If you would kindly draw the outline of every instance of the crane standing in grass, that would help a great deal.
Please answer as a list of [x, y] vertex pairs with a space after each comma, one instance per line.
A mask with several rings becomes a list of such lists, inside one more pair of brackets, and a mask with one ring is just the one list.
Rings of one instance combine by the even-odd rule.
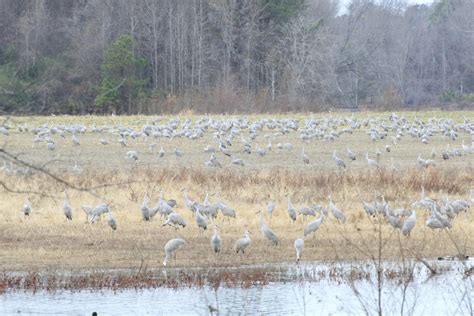
[[252, 233], [246, 229], [244, 237], [237, 240], [234, 245], [234, 251], [237, 253], [242, 252], [244, 255], [246, 249], [251, 243], [250, 234]]
[[165, 244], [164, 248], [165, 254], [165, 258], [163, 262], [163, 265], [166, 266], [168, 261], [175, 252], [185, 244], [185, 240], [181, 238], [175, 238], [170, 240]]
[[217, 224], [214, 224], [214, 234], [211, 238], [211, 246], [215, 254], [216, 253], [220, 253], [220, 252], [222, 245], [222, 240], [219, 233], [219, 228]]
[[288, 214], [290, 218], [293, 222], [295, 222], [297, 217], [297, 213], [296, 210], [291, 201], [291, 197], [288, 193]]
[[69, 200], [68, 196], [67, 191], [65, 191], [65, 195], [63, 207], [63, 211], [65, 216], [68, 221], [72, 220], [72, 216], [73, 210], [69, 202]]
[[346, 221], [346, 217], [342, 211], [338, 208], [335, 205], [332, 200], [331, 194], [329, 197], [329, 208], [334, 216], [340, 223], [344, 224]]
[[256, 212], [259, 213], [260, 213], [260, 228], [262, 233], [264, 237], [275, 245], [277, 245], [279, 244], [279, 240], [277, 236], [268, 226], [265, 222], [263, 218], [263, 212], [261, 211]]
[[296, 252], [296, 263], [299, 263], [301, 256], [302, 251], [304, 246], [304, 240], [300, 238], [298, 239], [296, 239], [294, 243], [294, 247]]
[[416, 214], [414, 210], [413, 209], [411, 214], [404, 222], [401, 230], [403, 235], [406, 236], [410, 236], [411, 231], [412, 231], [416, 224]]

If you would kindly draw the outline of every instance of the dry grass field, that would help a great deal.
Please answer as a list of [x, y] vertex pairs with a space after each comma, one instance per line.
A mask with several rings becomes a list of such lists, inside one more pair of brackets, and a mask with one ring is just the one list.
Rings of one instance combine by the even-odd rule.
[[[62, 210], [65, 185], [38, 171], [28, 176], [0, 174], [0, 180], [4, 187], [1, 191], [0, 210], [0, 265], [4, 271], [55, 270], [89, 270], [123, 268], [160, 267], [164, 257], [163, 245], [171, 238], [182, 237], [187, 241], [171, 264], [178, 266], [230, 266], [293, 261], [295, 257], [293, 245], [295, 239], [303, 237], [304, 225], [315, 218], [303, 219], [301, 215], [293, 224], [287, 214], [287, 194], [291, 195], [296, 209], [315, 203], [328, 207], [328, 194], [349, 219], [341, 225], [330, 214], [315, 235], [306, 237], [302, 260], [365, 260], [381, 256], [387, 259], [406, 257], [432, 258], [460, 254], [472, 256], [474, 251], [474, 217], [472, 208], [454, 218], [451, 230], [433, 231], [424, 224], [430, 213], [423, 209], [417, 209], [417, 222], [410, 237], [403, 236], [380, 217], [370, 219], [364, 212], [360, 198], [369, 201], [382, 194], [392, 207], [411, 208], [412, 203], [419, 199], [422, 186], [430, 198], [469, 199], [469, 189], [474, 186], [474, 152], [447, 160], [440, 157], [449, 142], [451, 148], [461, 148], [461, 141], [471, 145], [471, 136], [461, 131], [454, 142], [439, 133], [431, 137], [428, 144], [423, 144], [419, 139], [406, 135], [394, 146], [390, 137], [372, 142], [367, 134], [368, 127], [362, 127], [333, 141], [313, 140], [306, 143], [299, 139], [297, 130], [281, 136], [271, 137], [273, 148], [263, 157], [243, 153], [239, 135], [230, 149], [232, 155], [245, 161], [245, 167], [231, 165], [231, 158], [216, 153], [224, 168], [213, 168], [203, 166], [210, 154], [202, 152], [205, 145], [217, 146], [210, 128], [201, 139], [191, 140], [186, 138], [128, 139], [126, 149], [117, 142], [118, 137], [107, 132], [91, 133], [91, 125], [126, 126], [137, 129], [157, 118], [137, 116], [131, 117], [12, 117], [7, 122], [11, 127], [9, 136], [1, 136], [4, 149], [62, 179], [74, 187], [67, 188], [73, 210], [73, 221], [67, 222]], [[237, 211], [237, 218], [228, 220], [219, 215], [215, 222], [219, 225], [223, 242], [222, 252], [215, 256], [211, 249], [212, 221], [204, 235], [200, 235], [192, 213], [185, 207], [182, 191], [185, 187], [193, 199], [202, 202], [207, 191], [212, 203], [219, 198]], [[167, 199], [177, 199], [176, 211], [184, 217], [188, 225], [183, 229], [162, 226], [164, 220], [157, 215], [150, 223], [142, 220], [140, 209], [145, 191], [150, 195], [154, 207], [161, 189]], [[84, 124], [88, 131], [77, 135], [81, 146], [73, 146], [70, 133], [63, 138], [53, 134], [57, 149], [49, 151], [44, 143], [33, 143], [34, 133], [17, 131], [16, 126], [38, 127], [46, 123], [51, 127]], [[112, 202], [111, 210], [118, 223], [118, 229], [114, 232], [108, 227], [106, 218], [94, 224], [88, 224], [80, 205], [96, 205], [102, 202]], [[271, 219], [266, 215], [265, 220], [282, 242], [277, 246], [270, 245], [261, 235], [257, 211], [265, 210], [268, 199], [275, 201], [276, 209]], [[464, 117], [474, 120], [473, 112], [422, 112], [418, 113], [397, 113], [411, 122], [417, 117], [427, 120], [432, 117], [452, 119], [461, 124]], [[235, 240], [241, 237], [245, 229], [251, 231], [252, 242], [245, 255], [235, 254], [232, 249]], [[301, 126], [307, 117], [350, 117], [346, 112], [333, 114], [272, 116], [298, 118]], [[416, 157], [429, 158], [434, 147], [436, 167], [419, 168]], [[365, 159], [366, 151], [373, 160], [377, 150], [381, 150], [380, 169], [369, 168]], [[339, 170], [332, 158], [333, 149], [347, 162], [347, 171]], [[269, 140], [263, 135], [275, 133], [264, 128], [254, 142], [266, 148]], [[354, 116], [361, 120], [371, 116], [388, 120], [389, 113], [362, 113]], [[32, 214], [26, 218], [21, 211], [27, 195], [32, 203]], [[139, 158], [136, 162], [124, 158], [129, 150], [137, 150]], [[346, 156], [347, 145], [359, 158], [351, 163]], [[302, 162], [301, 153], [303, 145], [311, 163], [307, 165]], [[292, 143], [293, 149], [277, 149], [277, 143]], [[75, 162], [83, 169], [79, 175], [71, 172]], [[196, 120], [203, 117], [184, 115], [178, 118]], [[184, 156], [177, 158], [173, 152], [177, 146]], [[100, 145], [100, 138], [108, 138], [110, 145]], [[162, 158], [157, 154], [161, 146], [166, 152]], [[162, 124], [174, 117], [161, 117]], [[264, 116], [250, 116], [251, 122]], [[151, 143], [157, 143], [153, 152], [149, 148]], [[244, 138], [249, 138], [248, 131], [243, 131]], [[390, 146], [390, 153], [385, 150], [386, 144]], [[229, 119], [222, 116], [215, 119]]]

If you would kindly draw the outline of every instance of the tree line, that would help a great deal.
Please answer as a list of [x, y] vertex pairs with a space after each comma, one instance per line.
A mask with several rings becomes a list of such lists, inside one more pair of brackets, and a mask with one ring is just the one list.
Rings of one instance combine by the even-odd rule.
[[353, 109], [377, 108], [388, 109], [403, 107], [416, 108], [431, 106], [474, 108], [474, 0], [439, 0], [430, 5], [408, 5], [398, 0], [354, 0], [345, 8], [336, 0], [0, 0], [0, 110], [4, 113], [62, 113], [75, 114], [98, 113], [170, 113], [189, 110], [200, 113], [315, 111], [337, 107]]

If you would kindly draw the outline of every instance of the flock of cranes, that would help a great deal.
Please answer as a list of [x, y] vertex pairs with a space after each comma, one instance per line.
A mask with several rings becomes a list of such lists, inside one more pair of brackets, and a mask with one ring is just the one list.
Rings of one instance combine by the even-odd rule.
[[[303, 166], [315, 164], [308, 148], [320, 142], [332, 143], [356, 132], [367, 134], [366, 139], [377, 148], [375, 152], [356, 150], [358, 146], [353, 143], [345, 146], [345, 150], [331, 148], [333, 161], [328, 159], [327, 163], [342, 171], [350, 168], [353, 163], [362, 161], [367, 167], [377, 169], [386, 167], [381, 159], [385, 155], [390, 155], [407, 137], [415, 140], [420, 147], [432, 144], [435, 136], [445, 141], [446, 147], [439, 154], [433, 146], [429, 157], [424, 157], [417, 148], [410, 149], [417, 158], [412, 163], [423, 169], [437, 167], [441, 161], [450, 161], [457, 157], [470, 156], [474, 151], [474, 122], [466, 116], [461, 123], [445, 118], [414, 119], [410, 120], [393, 113], [387, 118], [378, 117], [361, 119], [354, 116], [338, 117], [328, 116], [319, 118], [309, 117], [304, 119], [268, 117], [251, 120], [245, 117], [216, 117], [204, 116], [193, 121], [189, 119], [151, 119], [139, 129], [120, 125], [87, 126], [80, 124], [50, 126], [46, 124], [34, 127], [27, 124], [17, 125], [16, 132], [12, 133], [13, 126], [6, 124], [0, 127], [1, 137], [14, 137], [14, 133], [33, 133], [33, 146], [44, 146], [51, 151], [56, 151], [61, 147], [66, 147], [69, 137], [71, 145], [79, 150], [82, 146], [97, 145], [105, 151], [112, 146], [118, 146], [122, 150], [121, 159], [136, 163], [144, 160], [143, 150], [138, 148], [145, 146], [154, 157], [161, 158], [171, 155], [178, 160], [189, 154], [177, 146], [172, 150], [168, 149], [164, 140], [205, 142], [203, 152], [208, 159], [197, 162], [207, 169], [251, 166], [251, 159], [269, 159], [270, 153], [291, 153], [296, 146], [301, 146], [300, 162]], [[140, 210], [143, 221], [152, 221], [158, 214], [162, 219], [162, 226], [171, 226], [177, 229], [186, 229], [190, 225], [196, 226], [203, 237], [210, 225], [214, 228], [210, 242], [212, 252], [219, 254], [222, 248], [221, 227], [214, 223], [219, 214], [229, 222], [238, 216], [236, 210], [220, 199], [212, 203], [208, 193], [201, 203], [191, 199], [183, 188], [184, 205], [192, 213], [193, 223], [188, 223], [186, 219], [177, 209], [178, 202], [174, 199], [165, 199], [163, 191], [154, 207], [150, 202], [150, 198], [146, 192]], [[422, 189], [421, 198], [407, 208], [395, 208], [385, 201], [385, 196], [376, 194], [373, 201], [360, 200], [367, 216], [380, 218], [406, 236], [410, 235], [417, 222], [416, 209], [425, 209], [429, 215], [425, 224], [432, 229], [450, 229], [456, 217], [474, 203], [474, 190], [469, 200], [450, 200], [446, 195], [441, 201], [427, 197]], [[297, 262], [301, 258], [304, 245], [304, 238], [313, 235], [331, 218], [339, 225], [347, 225], [348, 219], [345, 211], [337, 205], [332, 196], [328, 196], [327, 205], [316, 204], [294, 207], [289, 194], [287, 200], [287, 214], [290, 222], [295, 223], [300, 216], [305, 226], [301, 228], [301, 237], [294, 241]], [[277, 206], [275, 201], [267, 200], [266, 211], [261, 210], [256, 213], [261, 234], [271, 245], [279, 245], [281, 241], [276, 230], [272, 229], [264, 218], [267, 213], [271, 220]], [[103, 216], [107, 216], [107, 224], [115, 231], [119, 225], [111, 212], [112, 203], [101, 203], [95, 206], [81, 205], [90, 223], [94, 223]], [[0, 169], [7, 175], [30, 175], [33, 171], [11, 160], [5, 159]], [[167, 264], [175, 252], [187, 243], [183, 238], [173, 238], [165, 246], [165, 258], [163, 265]], [[251, 244], [251, 233], [247, 228], [242, 238], [235, 241], [233, 251], [245, 254]], [[74, 215], [68, 194], [65, 190], [63, 209], [66, 220], [73, 221]], [[27, 199], [22, 210], [26, 218], [34, 213], [31, 202]], [[72, 171], [76, 174], [81, 174], [84, 168], [75, 159]], [[288, 143], [288, 134], [297, 133], [297, 144]], [[462, 138], [461, 147], [454, 147], [461, 134]], [[86, 138], [86, 133], [95, 134], [98, 138]], [[392, 156], [390, 168], [397, 169]], [[91, 144], [92, 139], [98, 144]]]
[[[446, 141], [446, 148], [438, 154], [434, 145], [429, 156], [422, 157], [421, 150], [412, 149], [415, 155], [412, 165], [418, 165], [425, 168], [437, 166], [439, 160], [447, 160], [474, 153], [474, 122], [469, 118], [465, 117], [463, 122], [458, 123], [451, 119], [441, 118], [432, 118], [425, 120], [418, 118], [411, 121], [394, 113], [387, 118], [380, 117], [360, 119], [353, 116], [341, 117], [328, 116], [320, 118], [310, 117], [303, 120], [292, 118], [262, 118], [252, 121], [245, 117], [214, 117], [206, 116], [196, 120], [172, 118], [167, 121], [163, 119], [150, 119], [148, 123], [137, 129], [120, 125], [87, 126], [79, 124], [51, 126], [47, 124], [35, 127], [25, 124], [15, 126], [18, 133], [32, 133], [34, 146], [45, 144], [49, 150], [56, 151], [61, 147], [66, 147], [70, 136], [72, 146], [79, 149], [83, 146], [102, 146], [102, 151], [106, 151], [115, 144], [123, 149], [123, 158], [135, 162], [146, 161], [151, 154], [159, 158], [171, 155], [178, 159], [191, 154], [173, 144], [174, 149], [166, 149], [167, 145], [166, 140], [207, 141], [202, 153], [209, 154], [208, 159], [200, 161], [201, 167], [212, 168], [221, 168], [229, 166], [255, 166], [255, 158], [249, 160], [243, 156], [267, 157], [271, 151], [278, 154], [291, 153], [296, 144], [288, 143], [288, 136], [297, 132], [296, 137], [301, 144], [301, 165], [311, 165], [322, 162], [308, 152], [307, 148], [318, 141], [335, 142], [357, 132], [366, 134], [370, 143], [376, 148], [375, 153], [357, 150], [357, 144], [351, 144], [346, 147], [346, 152], [333, 150], [332, 159], [336, 168], [346, 169], [359, 160], [371, 168], [390, 167], [396, 169], [392, 155], [389, 165], [380, 158], [394, 152], [396, 147], [408, 138], [419, 141], [420, 146], [429, 146], [436, 135]], [[33, 171], [16, 165], [11, 161], [4, 160], [2, 170], [9, 174], [26, 174]], [[3, 137], [14, 137], [13, 133], [8, 132], [14, 127], [5, 123]], [[81, 167], [76, 160], [73, 169], [74, 173], [82, 173]], [[460, 147], [453, 147], [462, 134], [464, 136]], [[93, 139], [88, 138], [80, 139], [88, 133], [99, 137]], [[144, 154], [143, 145], [148, 147], [148, 153]], [[379, 148], [385, 148], [384, 155]], [[205, 135], [211, 135], [210, 140]]]
[[[383, 195], [375, 195], [375, 199], [371, 202], [360, 199], [362, 208], [369, 218], [378, 218], [391, 226], [405, 236], [409, 236], [417, 224], [416, 209], [425, 209], [429, 214], [425, 224], [429, 229], [451, 229], [453, 220], [462, 212], [467, 212], [474, 203], [474, 188], [470, 190], [470, 198], [465, 200], [460, 199], [452, 200], [446, 196], [438, 200], [426, 196], [423, 187], [420, 199], [411, 204], [409, 208], [393, 208]], [[331, 196], [328, 197], [327, 207], [317, 204], [295, 208], [288, 194], [287, 214], [289, 221], [293, 224], [300, 216], [304, 225], [301, 233], [302, 237], [295, 240], [294, 245], [297, 263], [301, 259], [305, 238], [316, 233], [327, 220], [332, 217], [335, 225], [343, 225], [347, 223], [347, 217], [344, 211], [337, 207]], [[236, 211], [219, 200], [211, 203], [207, 192], [203, 202], [195, 201], [188, 196], [187, 191], [182, 189], [184, 204], [192, 215], [200, 235], [204, 236], [205, 232], [212, 223], [213, 234], [210, 240], [211, 249], [216, 255], [221, 252], [223, 242], [220, 234], [221, 228], [215, 220], [220, 216], [229, 219], [237, 217]], [[186, 228], [188, 224], [184, 218], [176, 209], [178, 202], [174, 199], [165, 199], [162, 191], [155, 207], [150, 207], [150, 196], [145, 192], [140, 210], [143, 221], [151, 221], [158, 213], [163, 221], [162, 226], [172, 226], [177, 230]], [[93, 224], [103, 216], [107, 214], [107, 223], [113, 231], [117, 230], [117, 222], [111, 212], [111, 203], [101, 203], [94, 207], [82, 205], [81, 209], [85, 212], [88, 222]], [[277, 246], [282, 242], [276, 232], [270, 228], [265, 219], [265, 213], [262, 209], [255, 213], [258, 218], [258, 223], [262, 237], [272, 245]], [[186, 244], [186, 240], [180, 237], [169, 240], [164, 247], [165, 257], [163, 265], [167, 264], [175, 252]], [[242, 238], [235, 241], [233, 249], [237, 254], [245, 254], [247, 249], [251, 244], [251, 233], [247, 228]], [[70, 203], [68, 193], [64, 191], [63, 213], [67, 221], [73, 220], [73, 208]], [[33, 207], [28, 198], [22, 209], [25, 218], [31, 216]], [[270, 220], [273, 215], [276, 207], [275, 201], [270, 200], [267, 204], [267, 214]], [[307, 217], [317, 217], [309, 222]]]

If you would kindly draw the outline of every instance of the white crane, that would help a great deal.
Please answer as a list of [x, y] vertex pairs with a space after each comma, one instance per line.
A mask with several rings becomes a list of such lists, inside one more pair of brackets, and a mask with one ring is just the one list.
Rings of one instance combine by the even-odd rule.
[[[185, 244], [185, 240], [181, 238], [175, 238], [170, 240], [165, 244], [164, 248], [165, 254], [165, 258], [162, 265], [166, 266], [168, 261], [175, 252]], [[176, 255], [175, 258], [176, 260]]]
[[296, 239], [294, 243], [294, 247], [296, 252], [296, 263], [298, 263], [300, 261], [301, 255], [304, 245], [304, 240], [300, 238], [298, 239]]
[[217, 224], [214, 224], [214, 233], [212, 237], [211, 238], [211, 246], [214, 252], [215, 253], [219, 253], [221, 249], [222, 245], [222, 241], [219, 232], [219, 228]]
[[67, 191], [65, 191], [65, 196], [63, 205], [63, 209], [64, 215], [65, 215], [67, 220], [72, 220], [72, 216], [73, 210], [69, 202]]
[[251, 243], [250, 234], [252, 233], [246, 229], [244, 237], [237, 240], [234, 245], [234, 251], [237, 253], [242, 252], [244, 255], [246, 249]]
[[344, 224], [346, 221], [346, 217], [342, 211], [338, 208], [335, 205], [332, 200], [331, 194], [329, 197], [329, 208], [334, 216], [339, 222]]
[[164, 148], [163, 150], [163, 146], [160, 147], [159, 156], [160, 158], [164, 157], [165, 153]]
[[411, 214], [404, 222], [401, 230], [403, 235], [406, 236], [410, 236], [410, 234], [413, 228], [415, 227], [416, 223], [416, 213], [413, 209]]
[[277, 245], [279, 244], [279, 240], [277, 236], [268, 226], [265, 222], [263, 218], [263, 212], [261, 211], [256, 212], [259, 213], [260, 213], [260, 229], [262, 233], [262, 234], [267, 240], [271, 242], [275, 245]]

